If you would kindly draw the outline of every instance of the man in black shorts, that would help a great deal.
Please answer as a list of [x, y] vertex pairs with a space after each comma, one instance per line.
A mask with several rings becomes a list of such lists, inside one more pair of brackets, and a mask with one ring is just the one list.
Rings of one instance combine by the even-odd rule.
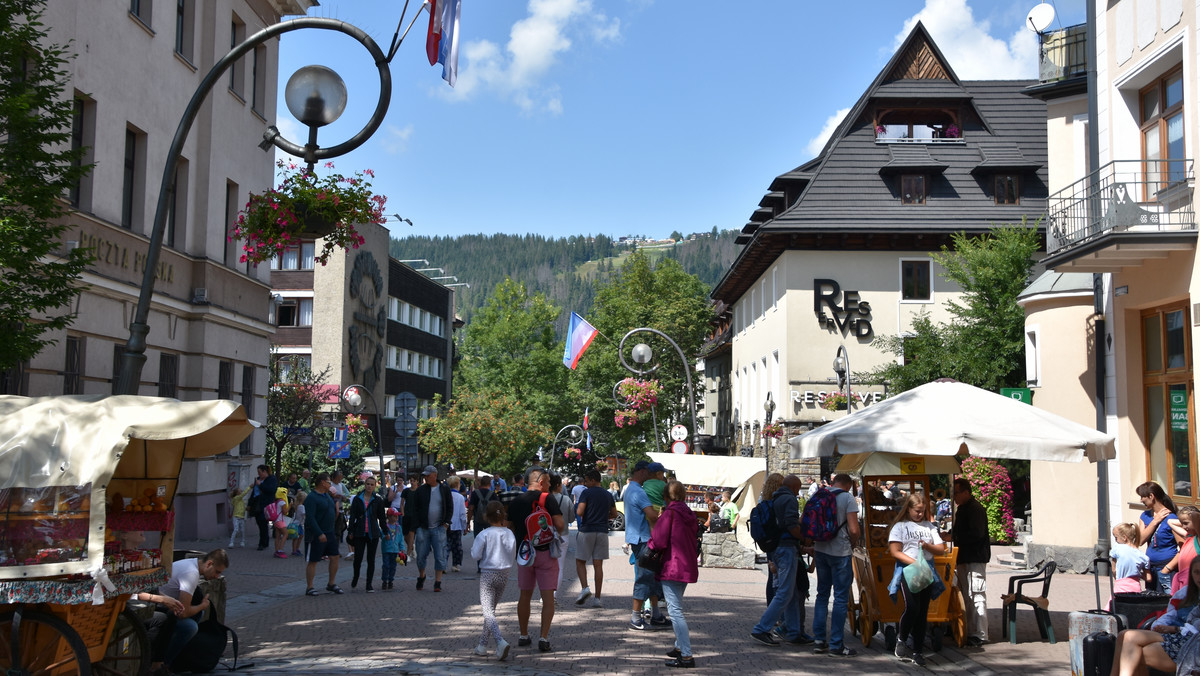
[[313, 491], [305, 500], [306, 511], [305, 534], [309, 544], [306, 572], [306, 595], [314, 596], [320, 593], [313, 587], [317, 563], [327, 559], [329, 572], [326, 591], [336, 594], [344, 593], [335, 582], [340, 559], [338, 547], [338, 539], [335, 531], [336, 507], [333, 499], [329, 493], [331, 483], [328, 473], [317, 473], [313, 480]]

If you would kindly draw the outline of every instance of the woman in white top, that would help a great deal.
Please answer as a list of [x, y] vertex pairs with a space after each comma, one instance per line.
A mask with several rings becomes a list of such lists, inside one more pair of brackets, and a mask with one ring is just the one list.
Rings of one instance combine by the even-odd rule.
[[[903, 568], [918, 562], [918, 556], [926, 560], [920, 564], [932, 566], [933, 556], [945, 553], [946, 547], [937, 529], [927, 518], [927, 503], [924, 495], [914, 492], [905, 498], [889, 532], [889, 551], [897, 563], [897, 572], [905, 606], [901, 617], [895, 655], [902, 660], [910, 661], [919, 666], [925, 666], [925, 661], [922, 652], [926, 629], [929, 605], [936, 585], [930, 584], [915, 592], [910, 590], [908, 581], [900, 572]], [[911, 647], [906, 643], [911, 636]]]

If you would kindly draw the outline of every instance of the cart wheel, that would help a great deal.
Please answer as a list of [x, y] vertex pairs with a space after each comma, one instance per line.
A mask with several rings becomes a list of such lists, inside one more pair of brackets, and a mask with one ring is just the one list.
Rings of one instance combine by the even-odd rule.
[[43, 676], [67, 674], [90, 676], [91, 672], [87, 648], [75, 630], [62, 620], [52, 615], [34, 611], [21, 613], [17, 635], [14, 641], [13, 632], [16, 613], [11, 612], [0, 614], [0, 671], [12, 676]]
[[893, 653], [895, 650], [897, 639], [897, 628], [893, 625], [889, 624], [884, 629], [884, 643], [887, 653]]
[[852, 601], [848, 601], [847, 616], [853, 636], [859, 636], [862, 631], [860, 627], [862, 610], [858, 603]]
[[951, 634], [954, 639], [957, 646], [961, 648], [966, 644], [965, 600], [961, 591], [956, 587], [952, 589], [953, 594], [950, 600], [950, 611], [949, 626]]
[[149, 636], [143, 624], [132, 610], [125, 609], [118, 616], [104, 657], [92, 665], [93, 672], [98, 675], [107, 676], [148, 676], [151, 668], [151, 654]]
[[936, 653], [941, 651], [943, 646], [943, 637], [945, 630], [945, 626], [941, 623], [930, 626], [929, 636], [930, 644], [932, 651]]

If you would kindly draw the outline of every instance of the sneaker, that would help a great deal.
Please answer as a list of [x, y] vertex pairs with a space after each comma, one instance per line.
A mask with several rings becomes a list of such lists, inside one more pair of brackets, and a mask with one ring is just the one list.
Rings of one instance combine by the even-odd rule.
[[854, 649], [843, 646], [843, 647], [835, 649], [830, 649], [828, 652], [829, 655], [843, 657], [854, 657], [858, 655], [857, 651]]
[[353, 589], [357, 588], [358, 583], [359, 579], [356, 575], [352, 579], [350, 587]]
[[510, 649], [510, 644], [501, 638], [497, 643], [496, 655], [498, 660], [503, 661], [507, 660]]
[[488, 652], [486, 646], [481, 643], [476, 646], [473, 651], [476, 656], [480, 656], [482, 657], [487, 656]]
[[680, 656], [666, 662], [664, 666], [676, 668], [695, 668], [696, 665], [693, 657], [684, 657]]
[[538, 645], [539, 651], [545, 653], [552, 652], [551, 642], [546, 638], [542, 637], [544, 638], [539, 638]]
[[796, 639], [787, 640], [787, 643], [793, 645], [804, 646], [814, 644], [814, 639], [806, 634], [800, 633]]
[[345, 593], [339, 586], [335, 585], [327, 585], [326, 591], [337, 595], [341, 595]]
[[985, 642], [984, 640], [978, 637], [973, 636], [967, 638], [966, 642], [967, 646], [972, 647], [978, 648], [983, 646]]
[[576, 605], [582, 606], [592, 594], [590, 588], [584, 587], [579, 594], [575, 601]]
[[926, 667], [926, 661], [924, 656], [920, 653], [914, 653], [912, 657], [912, 661], [914, 665], [922, 667]]
[[901, 660], [910, 662], [913, 661], [913, 651], [909, 647], [905, 641], [897, 640], [895, 647], [894, 653], [897, 658]]
[[595, 595], [592, 599], [591, 606], [593, 608], [602, 608], [604, 607], [600, 597], [595, 597]]
[[347, 553], [342, 557], [346, 560], [352, 560], [354, 555], [353, 552], [348, 552], [350, 553]]
[[276, 551], [274, 555], [275, 558], [280, 558], [284, 559], [288, 558], [288, 556], [285, 552], [281, 551]]
[[531, 638], [528, 636], [520, 636], [518, 640], [518, 647], [527, 647], [531, 645]]
[[770, 646], [778, 646], [779, 644], [769, 632], [752, 632], [750, 637], [762, 644]]
[[648, 628], [646, 622], [640, 617], [630, 620], [629, 625], [631, 629], [642, 631], [640, 630], [645, 630]]
[[294, 550], [291, 554], [292, 557], [302, 556], [302, 552], [298, 550]]
[[828, 644], [824, 641], [815, 641], [813, 645], [813, 654], [825, 654], [829, 651]]
[[453, 565], [451, 570], [453, 571], [451, 572], [460, 572], [460, 566], [457, 565]]
[[677, 648], [673, 648], [666, 653], [666, 657], [677, 658], [681, 657], [681, 651]]
[[424, 576], [419, 576], [416, 581], [416, 590], [422, 590], [426, 579]]
[[371, 583], [367, 583], [365, 588], [365, 592], [368, 593], [374, 593], [374, 589], [372, 584]]
[[663, 629], [672, 627], [672, 623], [670, 619], [665, 616], [657, 618], [652, 618], [649, 624], [653, 627]]
[[435, 581], [434, 586], [434, 592], [440, 592], [442, 591], [441, 582], [442, 581]]

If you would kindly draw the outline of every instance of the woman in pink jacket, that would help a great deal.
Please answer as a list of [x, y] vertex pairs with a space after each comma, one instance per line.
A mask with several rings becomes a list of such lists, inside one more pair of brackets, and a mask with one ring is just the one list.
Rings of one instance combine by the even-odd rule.
[[691, 647], [688, 627], [683, 613], [682, 600], [687, 585], [698, 580], [697, 549], [698, 520], [686, 503], [686, 487], [677, 481], [670, 481], [664, 492], [666, 502], [663, 512], [654, 524], [649, 545], [652, 550], [667, 550], [662, 571], [656, 576], [661, 582], [675, 636], [675, 647], [666, 654], [674, 659], [665, 663], [667, 667], [694, 668], [695, 663]]

